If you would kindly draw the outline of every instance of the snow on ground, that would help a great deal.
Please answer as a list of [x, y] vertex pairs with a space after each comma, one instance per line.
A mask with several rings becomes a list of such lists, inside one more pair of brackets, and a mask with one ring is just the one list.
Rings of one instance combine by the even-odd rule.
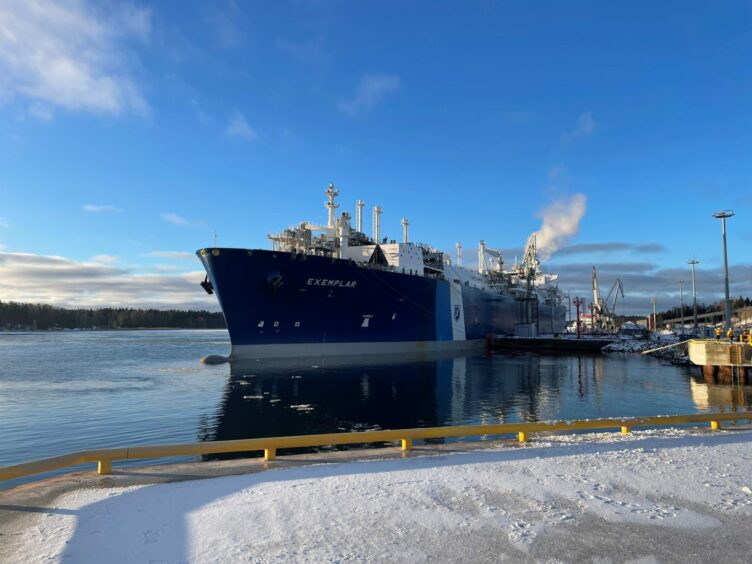
[[461, 453], [274, 469], [254, 474], [138, 487], [78, 490], [61, 497], [35, 523], [22, 531], [23, 547], [14, 557], [16, 562], [46, 561], [85, 562], [247, 562], [454, 561], [612, 561], [683, 562], [696, 560], [745, 561], [752, 550], [749, 519], [752, 515], [752, 432], [691, 433], [677, 430], [638, 432], [626, 437], [612, 433], [548, 437], [519, 448], [503, 447]]

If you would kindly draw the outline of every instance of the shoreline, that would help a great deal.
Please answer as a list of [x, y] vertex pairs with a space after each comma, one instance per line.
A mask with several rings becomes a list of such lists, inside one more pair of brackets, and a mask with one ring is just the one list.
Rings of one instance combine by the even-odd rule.
[[180, 330], [207, 331], [227, 331], [227, 328], [200, 328], [178, 327], [135, 327], [131, 328], [107, 328], [95, 329], [85, 328], [63, 329], [41, 330], [0, 330], [0, 335], [15, 334], [36, 334], [59, 333], [77, 333], [100, 332], [116, 332], [139, 331], [157, 331]]

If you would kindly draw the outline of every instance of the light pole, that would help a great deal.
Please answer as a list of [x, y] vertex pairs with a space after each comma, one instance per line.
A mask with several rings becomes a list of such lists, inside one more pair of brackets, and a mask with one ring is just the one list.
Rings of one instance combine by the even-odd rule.
[[680, 289], [680, 320], [682, 331], [682, 335], [684, 331], [684, 322], [683, 299], [683, 287], [684, 281], [680, 279], [679, 283]]
[[724, 262], [724, 277], [725, 291], [724, 314], [724, 321], [725, 329], [728, 330], [731, 326], [731, 306], [729, 292], [729, 285], [728, 264], [727, 255], [726, 232], [726, 219], [734, 216], [733, 210], [725, 210], [713, 214], [713, 217], [717, 219], [721, 219], [722, 223], [723, 252]]
[[687, 261], [692, 267], [692, 283], [693, 305], [693, 327], [696, 332], [698, 327], [697, 308], [696, 294], [695, 267], [700, 261], [694, 258], [694, 255], [691, 260]]
[[651, 299], [653, 311], [653, 331], [656, 332], [657, 330], [656, 306], [656, 299], [655, 297], [651, 298]]
[[572, 300], [575, 305], [577, 318], [576, 324], [577, 332], [577, 338], [580, 339], [580, 306], [584, 304], [585, 300], [578, 297], [576, 297]]

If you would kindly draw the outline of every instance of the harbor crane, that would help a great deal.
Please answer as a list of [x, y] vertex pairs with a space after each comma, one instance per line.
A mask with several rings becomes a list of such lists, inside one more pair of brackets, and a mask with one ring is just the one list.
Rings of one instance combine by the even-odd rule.
[[599, 290], [597, 275], [595, 266], [593, 266], [592, 273], [593, 307], [593, 316], [592, 323], [593, 327], [603, 330], [615, 332], [617, 328], [615, 320], [617, 302], [620, 296], [624, 299], [623, 285], [620, 279], [616, 279], [610, 289], [605, 299], [601, 297]]

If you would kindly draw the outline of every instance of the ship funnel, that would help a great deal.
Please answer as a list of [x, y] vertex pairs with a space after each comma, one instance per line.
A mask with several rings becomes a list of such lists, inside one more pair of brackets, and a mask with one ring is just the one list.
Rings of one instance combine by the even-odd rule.
[[483, 274], [486, 270], [485, 251], [486, 249], [484, 240], [481, 240], [479, 244], [479, 273]]
[[374, 242], [378, 244], [380, 237], [380, 217], [383, 211], [381, 207], [377, 205], [373, 209], [373, 236]]
[[364, 201], [359, 198], [356, 202], [356, 231], [363, 233], [362, 218], [362, 212], [365, 205]]
[[408, 229], [409, 221], [406, 217], [401, 220], [401, 223], [403, 227], [403, 243], [408, 243]]
[[462, 245], [461, 241], [456, 243], [457, 257], [457, 266], [462, 266]]

